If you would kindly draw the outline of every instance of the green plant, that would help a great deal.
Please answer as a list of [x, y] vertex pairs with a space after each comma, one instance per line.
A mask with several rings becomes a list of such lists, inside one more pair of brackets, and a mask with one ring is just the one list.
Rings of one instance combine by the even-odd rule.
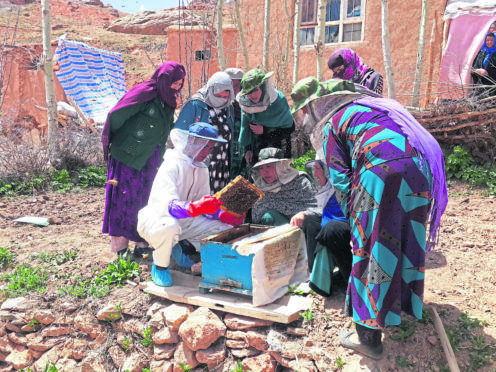
[[344, 365], [343, 361], [341, 357], [338, 357], [336, 360], [336, 366], [338, 370], [342, 370], [344, 366]]
[[73, 284], [68, 285], [64, 287], [58, 287], [57, 290], [59, 296], [70, 295], [82, 299], [92, 296], [96, 298], [100, 298], [106, 296], [110, 291], [110, 285], [103, 283], [97, 283], [93, 282], [89, 279], [84, 279], [82, 276], [78, 275], [72, 279]]
[[315, 150], [310, 150], [305, 154], [301, 157], [294, 160], [291, 164], [292, 167], [297, 169], [301, 171], [305, 171], [305, 163], [315, 159], [316, 154]]
[[239, 360], [237, 360], [237, 366], [236, 370], [230, 370], [230, 372], [231, 372], [252, 372], [248, 370], [246, 371], [243, 369], [242, 362]]
[[98, 167], [90, 167], [78, 170], [79, 182], [79, 186], [83, 188], [90, 187], [105, 187], [107, 180], [107, 171], [106, 167], [96, 168]]
[[59, 171], [57, 170], [53, 170], [52, 173], [52, 178], [50, 184], [51, 188], [56, 191], [59, 191], [60, 193], [64, 193], [68, 191], [74, 187], [74, 183], [72, 181], [68, 171], [65, 169], [63, 169]]
[[405, 370], [406, 368], [411, 369], [415, 368], [415, 364], [409, 361], [406, 357], [402, 356], [397, 356], [395, 357], [396, 367], [400, 370]]
[[130, 350], [131, 345], [132, 347], [132, 340], [130, 339], [126, 336], [122, 344], [122, 347], [127, 354]]
[[149, 328], [144, 329], [142, 332], [144, 337], [141, 341], [141, 344], [146, 347], [148, 348], [152, 348], [153, 346], [152, 334], [152, 330], [150, 326]]
[[2, 277], [8, 281], [8, 286], [5, 291], [7, 296], [10, 297], [22, 296], [30, 292], [34, 291], [40, 294], [44, 293], [46, 289], [46, 283], [48, 282], [49, 276], [48, 272], [44, 271], [40, 267], [34, 268], [29, 267], [24, 264], [22, 264], [9, 273], [7, 273]]
[[422, 318], [418, 320], [419, 323], [424, 324], [431, 324], [433, 323], [431, 315], [429, 311], [424, 308], [423, 307], [422, 314]]
[[305, 321], [309, 322], [313, 320], [314, 318], [314, 316], [312, 312], [312, 309], [308, 309], [304, 312], [299, 313], [300, 316], [304, 318]]
[[38, 331], [41, 327], [41, 325], [39, 321], [33, 318], [33, 319], [29, 320], [31, 321], [27, 323], [28, 326], [32, 328], [36, 331]]
[[473, 339], [470, 351], [470, 371], [478, 371], [482, 367], [490, 363], [495, 357], [495, 353], [494, 346], [492, 347], [485, 342], [484, 336], [481, 334]]
[[459, 146], [455, 146], [452, 153], [448, 155], [445, 161], [445, 171], [447, 179], [454, 178], [461, 179], [464, 171], [473, 161], [472, 157], [466, 150]]
[[11, 252], [6, 248], [4, 247], [0, 247], [0, 269], [2, 269], [12, 264], [15, 258], [15, 254]]
[[60, 265], [69, 261], [75, 261], [77, 257], [77, 255], [79, 251], [78, 249], [72, 249], [68, 251], [64, 250], [63, 252], [55, 254], [55, 261], [57, 265]]
[[446, 326], [445, 329], [448, 340], [454, 352], [458, 351], [459, 349], [459, 344], [461, 341], [460, 333], [455, 329], [450, 328], [452, 327]]
[[179, 367], [184, 371], [191, 371], [192, 369], [192, 367], [184, 365], [185, 364], [179, 363]]
[[410, 337], [414, 334], [416, 327], [416, 323], [411, 321], [404, 320], [399, 325], [395, 327], [392, 336], [391, 334], [391, 339], [393, 339], [400, 342], [407, 342]]
[[129, 278], [131, 280], [137, 277], [141, 274], [141, 270], [138, 269], [138, 263], [131, 260], [130, 254], [125, 257], [121, 257], [117, 259], [113, 262], [109, 264], [108, 268], [99, 274], [95, 281], [96, 284], [106, 284], [110, 286], [115, 284], [120, 286], [126, 283]]

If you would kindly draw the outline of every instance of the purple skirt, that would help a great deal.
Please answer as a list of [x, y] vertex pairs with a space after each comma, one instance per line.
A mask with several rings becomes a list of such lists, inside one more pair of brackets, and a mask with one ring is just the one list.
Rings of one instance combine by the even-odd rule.
[[161, 153], [159, 144], [141, 170], [134, 169], [111, 157], [109, 162], [108, 179], [117, 181], [117, 185], [107, 184], [105, 208], [102, 232], [106, 233], [110, 236], [124, 237], [134, 242], [147, 242], [137, 233], [137, 224], [138, 212], [147, 205], [148, 200], [153, 182], [161, 162]]

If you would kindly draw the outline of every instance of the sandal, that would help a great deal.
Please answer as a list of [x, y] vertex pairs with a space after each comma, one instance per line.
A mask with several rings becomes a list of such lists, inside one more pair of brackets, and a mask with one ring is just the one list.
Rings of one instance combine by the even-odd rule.
[[153, 252], [153, 251], [154, 250], [149, 247], [143, 247], [143, 248], [135, 246], [133, 252], [133, 256], [138, 259], [146, 258], [150, 257], [150, 259]]
[[382, 359], [384, 355], [383, 349], [383, 345], [381, 344], [375, 347], [371, 346], [361, 343], [356, 343], [351, 340], [351, 336], [357, 333], [354, 332], [346, 331], [341, 331], [339, 335], [340, 344], [345, 347], [356, 351], [368, 357], [373, 359], [378, 360]]

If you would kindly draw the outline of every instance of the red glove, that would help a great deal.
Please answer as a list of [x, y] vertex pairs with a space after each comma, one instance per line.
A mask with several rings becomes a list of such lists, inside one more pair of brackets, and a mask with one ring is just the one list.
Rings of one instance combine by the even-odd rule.
[[245, 215], [239, 218], [226, 211], [222, 210], [219, 215], [218, 219], [222, 222], [233, 226], [237, 226], [243, 223]]
[[222, 202], [212, 196], [204, 196], [199, 200], [194, 202], [190, 202], [186, 210], [191, 217], [195, 217], [204, 214], [210, 214], [214, 213], [218, 211]]

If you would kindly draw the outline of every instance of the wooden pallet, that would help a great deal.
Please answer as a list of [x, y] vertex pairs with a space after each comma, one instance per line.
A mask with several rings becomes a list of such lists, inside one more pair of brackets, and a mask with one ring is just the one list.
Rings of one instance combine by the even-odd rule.
[[201, 294], [199, 290], [199, 285], [202, 279], [185, 273], [171, 270], [171, 275], [174, 285], [171, 287], [161, 287], [156, 285], [152, 282], [147, 282], [143, 290], [148, 293], [177, 302], [184, 303], [196, 306], [202, 306], [208, 308], [245, 316], [287, 324], [292, 322], [300, 317], [299, 313], [312, 307], [312, 299], [307, 297], [298, 296], [292, 295], [284, 296], [273, 303], [259, 307], [254, 307], [251, 302], [251, 297], [235, 293], [215, 292]]

